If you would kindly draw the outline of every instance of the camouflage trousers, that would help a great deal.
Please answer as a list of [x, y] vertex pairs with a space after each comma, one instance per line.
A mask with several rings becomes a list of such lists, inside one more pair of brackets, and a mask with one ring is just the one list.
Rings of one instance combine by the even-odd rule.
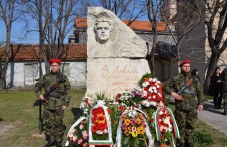
[[223, 94], [223, 101], [224, 99], [223, 109], [226, 109], [227, 111], [227, 93]]
[[193, 143], [193, 137], [194, 133], [195, 125], [197, 118], [197, 111], [196, 109], [184, 110], [180, 109], [176, 109], [175, 112], [175, 118], [177, 122], [180, 134], [180, 142], [185, 143], [186, 140], [189, 143]]
[[43, 126], [45, 134], [48, 140], [55, 141], [61, 141], [63, 140], [63, 136], [66, 129], [66, 127], [63, 123], [63, 121], [64, 111], [62, 109], [52, 110], [44, 109], [43, 116]]

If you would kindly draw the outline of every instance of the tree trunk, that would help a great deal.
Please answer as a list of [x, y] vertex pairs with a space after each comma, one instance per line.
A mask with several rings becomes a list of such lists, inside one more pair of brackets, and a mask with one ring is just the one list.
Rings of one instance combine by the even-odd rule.
[[217, 65], [218, 60], [220, 57], [220, 55], [216, 53], [217, 54], [213, 53], [212, 53], [209, 64], [208, 69], [206, 76], [205, 82], [204, 85], [204, 93], [207, 94], [208, 93], [208, 89], [210, 84], [210, 80], [211, 76], [215, 69]]
[[10, 26], [7, 26], [7, 30], [6, 34], [7, 32], [6, 36], [7, 34], [6, 39], [5, 54], [5, 62], [3, 66], [2, 74], [1, 77], [2, 75], [1, 79], [2, 77], [1, 83], [2, 81], [1, 85], [2, 85], [4, 89], [7, 88], [6, 78], [8, 66], [9, 61], [9, 57], [10, 53], [9, 55], [10, 41], [11, 26], [9, 23]]

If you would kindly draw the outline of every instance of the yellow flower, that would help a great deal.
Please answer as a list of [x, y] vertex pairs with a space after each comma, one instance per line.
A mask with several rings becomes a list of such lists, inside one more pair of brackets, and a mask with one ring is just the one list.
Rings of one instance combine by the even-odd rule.
[[129, 119], [125, 119], [124, 123], [126, 126], [130, 125], [130, 120]]
[[141, 124], [141, 120], [138, 118], [137, 117], [136, 122], [137, 124]]
[[138, 136], [138, 132], [136, 131], [132, 131], [132, 133], [131, 133], [133, 137], [137, 137]]
[[138, 134], [139, 134], [143, 135], [145, 132], [145, 130], [143, 126], [141, 126], [137, 128], [137, 130]]
[[129, 134], [131, 134], [132, 130], [132, 126], [129, 126], [128, 129]]

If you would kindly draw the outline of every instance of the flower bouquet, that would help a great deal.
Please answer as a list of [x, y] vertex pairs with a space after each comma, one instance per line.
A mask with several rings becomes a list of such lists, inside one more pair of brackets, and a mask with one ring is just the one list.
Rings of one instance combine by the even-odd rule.
[[149, 147], [147, 146], [152, 146], [153, 142], [153, 140], [150, 132], [149, 127], [144, 116], [144, 112], [140, 111], [142, 110], [136, 109], [141, 112], [138, 112], [132, 108], [130, 110], [126, 110], [122, 115], [118, 126], [117, 133], [118, 135], [116, 140], [117, 146], [124, 146], [137, 147], [144, 146]]
[[175, 138], [180, 138], [180, 136], [179, 131], [177, 126], [176, 121], [173, 114], [169, 108], [163, 107], [162, 108], [158, 108], [156, 112], [155, 111], [154, 120], [156, 133], [157, 139], [162, 144], [168, 145], [173, 144], [175, 144]]
[[155, 107], [163, 106], [164, 104], [162, 91], [162, 87], [161, 82], [157, 80], [157, 78], [146, 77], [143, 82], [141, 86], [143, 95], [142, 96], [143, 99], [142, 104], [143, 106], [148, 107], [154, 106]]
[[80, 123], [69, 132], [68, 139], [70, 141], [70, 145], [72, 145], [80, 147], [87, 147], [88, 145], [88, 139], [87, 124], [86, 120], [82, 120]]
[[112, 135], [111, 121], [110, 114], [110, 109], [106, 106], [105, 105], [105, 101], [101, 100], [97, 100], [97, 104], [91, 108], [93, 109], [90, 110], [89, 121], [89, 145], [111, 145], [113, 144]]

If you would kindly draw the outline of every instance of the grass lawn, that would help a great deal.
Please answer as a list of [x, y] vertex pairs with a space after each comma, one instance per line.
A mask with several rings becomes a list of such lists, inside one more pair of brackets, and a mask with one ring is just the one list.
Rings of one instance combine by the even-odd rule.
[[[3, 147], [42, 147], [46, 142], [42, 137], [37, 134], [39, 134], [38, 125], [38, 114], [39, 106], [33, 106], [36, 99], [35, 94], [34, 96], [34, 91], [11, 91], [7, 93], [1, 91], [0, 94], [0, 146]], [[195, 146], [200, 147], [227, 147], [227, 137], [223, 134], [212, 128], [207, 125], [203, 122], [199, 120], [197, 124], [197, 132], [201, 132], [206, 134], [201, 136], [200, 142], [207, 142], [207, 138], [209, 140], [210, 135], [213, 139], [213, 143], [210, 145], [200, 143]], [[66, 109], [64, 120], [68, 130], [71, 123], [74, 122], [75, 115], [75, 110], [79, 107], [81, 99], [84, 95], [85, 91], [72, 91], [72, 97], [69, 108]], [[197, 134], [200, 135], [202, 134]]]

